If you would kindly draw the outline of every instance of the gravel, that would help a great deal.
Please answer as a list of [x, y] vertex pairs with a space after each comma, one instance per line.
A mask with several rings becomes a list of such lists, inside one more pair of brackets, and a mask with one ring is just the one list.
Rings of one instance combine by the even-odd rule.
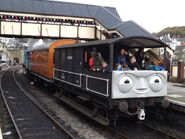
[[[113, 134], [109, 132], [106, 127], [104, 127], [98, 124], [94, 121], [92, 120], [63, 103], [56, 98], [52, 95], [51, 96], [51, 91], [49, 91], [45, 88], [43, 87], [39, 87], [33, 84], [31, 85], [29, 80], [24, 76], [23, 75], [21, 71], [20, 70], [17, 74], [19, 75], [20, 81], [21, 81], [23, 85], [28, 86], [29, 83], [29, 87], [26, 89], [29, 89], [31, 93], [43, 103], [61, 119], [64, 121], [66, 125], [70, 126], [73, 130], [77, 131], [78, 135], [83, 138], [90, 139], [94, 138], [97, 139], [110, 139], [114, 138], [114, 139], [118, 138]], [[177, 129], [178, 125], [180, 130], [179, 130], [181, 134], [178, 135], [179, 138], [184, 137], [184, 125], [183, 125], [185, 120], [183, 116], [185, 115], [173, 118], [172, 117], [168, 119], [178, 119], [180, 120], [175, 120], [175, 123], [171, 123], [174, 124], [174, 128], [172, 125], [166, 124], [168, 125], [163, 128], [169, 131], [175, 132], [175, 130], [172, 131], [172, 130], [168, 128]], [[139, 135], [143, 138], [154, 138], [153, 136], [149, 136], [150, 134], [150, 133], [146, 137], [143, 136], [143, 133], [138, 131], [139, 137]], [[132, 127], [127, 124], [123, 125], [121, 125], [121, 127], [125, 126], [125, 131], [132, 130], [128, 128]], [[160, 124], [164, 125], [165, 125], [162, 121], [158, 122], [160, 123], [157, 127], [162, 127]], [[133, 132], [129, 133], [134, 136], [133, 139], [137, 136], [133, 134], [137, 131], [133, 131]], [[148, 131], [152, 133], [151, 134], [155, 134], [150, 131]], [[167, 121], [170, 123], [172, 122]], [[140, 128], [137, 129], [140, 130]]]
[[71, 127], [73, 130], [77, 131], [78, 135], [83, 138], [90, 139], [94, 138], [97, 139], [110, 139], [115, 138], [115, 135], [112, 134], [108, 132], [107, 128], [102, 126], [98, 124], [94, 121], [90, 119], [82, 114], [81, 114], [75, 110], [63, 103], [53, 96], [51, 95], [51, 91], [49, 91], [45, 88], [41, 87], [39, 87], [33, 84], [31, 85], [30, 81], [23, 74], [22, 70], [19, 70], [16, 77], [23, 86], [26, 86], [27, 90], [30, 90], [31, 94], [36, 97], [60, 118], [60, 119], [64, 121], [66, 125]]

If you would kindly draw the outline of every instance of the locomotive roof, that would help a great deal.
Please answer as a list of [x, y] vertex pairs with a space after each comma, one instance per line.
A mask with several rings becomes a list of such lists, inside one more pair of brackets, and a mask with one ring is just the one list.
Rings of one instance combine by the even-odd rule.
[[78, 43], [70, 45], [65, 45], [54, 49], [68, 48], [71, 47], [80, 47], [95, 46], [99, 46], [97, 45], [101, 46], [105, 44], [112, 44], [110, 43], [115, 44], [122, 45], [129, 48], [129, 47], [132, 48], [154, 48], [163, 47], [167, 47], [171, 48], [169, 46], [160, 40], [159, 40], [152, 38], [141, 36], [136, 36], [132, 37], [128, 37], [112, 39], [103, 40], [87, 42], [88, 43]]
[[123, 21], [120, 17], [116, 9], [117, 8], [111, 7], [101, 6], [84, 4], [65, 2], [60, 2], [45, 0], [0, 0], [0, 11], [4, 12], [8, 12], [29, 13], [37, 14], [50, 15], [63, 16], [78, 17], [89, 18], [93, 18], [96, 20], [108, 30], [115, 30], [119, 32], [121, 34], [126, 37], [140, 35], [155, 38], [154, 35], [153, 35], [139, 25], [133, 21]]

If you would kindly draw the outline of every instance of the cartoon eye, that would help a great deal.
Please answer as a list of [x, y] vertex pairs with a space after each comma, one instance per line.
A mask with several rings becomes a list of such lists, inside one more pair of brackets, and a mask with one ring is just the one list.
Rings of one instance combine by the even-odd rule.
[[153, 82], [158, 83], [159, 83], [159, 80], [157, 79]]
[[126, 81], [123, 83], [128, 84], [130, 83], [129, 80], [124, 80]]
[[134, 83], [133, 85], [133, 81], [132, 78], [128, 76], [125, 76], [121, 78], [119, 82], [119, 90], [124, 93], [126, 93], [130, 91], [133, 87]]
[[154, 76], [150, 79], [149, 84], [151, 88], [154, 92], [157, 92], [161, 90], [163, 86], [163, 83], [161, 77], [157, 76]]

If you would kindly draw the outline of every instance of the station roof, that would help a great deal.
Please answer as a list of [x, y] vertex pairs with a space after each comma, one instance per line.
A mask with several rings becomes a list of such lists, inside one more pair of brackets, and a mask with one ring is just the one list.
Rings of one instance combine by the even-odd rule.
[[150, 37], [154, 38], [154, 36], [144, 29], [139, 25], [133, 21], [129, 21], [125, 22], [121, 19], [116, 9], [117, 8], [110, 7], [98, 6], [94, 5], [82, 4], [65, 2], [61, 2], [42, 0], [0, 0], [0, 11], [11, 12], [27, 13], [38, 14], [50, 15], [61, 16], [83, 17], [86, 18], [93, 18], [99, 22], [101, 24], [108, 30], [115, 30], [119, 32], [121, 34], [126, 37], [138, 35], [139, 36], [143, 36]]
[[67, 48], [74, 47], [78, 47], [95, 46], [99, 46], [97, 45], [104, 46], [102, 45], [106, 46], [108, 46], [104, 44], [112, 44], [110, 43], [117, 45], [121, 45], [128, 48], [153, 48], [166, 47], [170, 47], [164, 43], [160, 40], [154, 39], [156, 38], [152, 38], [141, 36], [133, 36], [131, 37], [126, 37], [114, 39], [101, 40], [97, 41], [93, 41], [86, 43], [79, 43], [68, 45], [61, 46], [54, 49]]

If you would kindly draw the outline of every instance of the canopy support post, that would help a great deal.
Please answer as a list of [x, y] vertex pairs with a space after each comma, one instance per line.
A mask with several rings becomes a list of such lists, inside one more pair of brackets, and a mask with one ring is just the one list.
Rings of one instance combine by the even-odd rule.
[[109, 56], [110, 62], [109, 67], [110, 65], [110, 70], [111, 72], [114, 68], [114, 44], [112, 43], [110, 44], [109, 45]]

